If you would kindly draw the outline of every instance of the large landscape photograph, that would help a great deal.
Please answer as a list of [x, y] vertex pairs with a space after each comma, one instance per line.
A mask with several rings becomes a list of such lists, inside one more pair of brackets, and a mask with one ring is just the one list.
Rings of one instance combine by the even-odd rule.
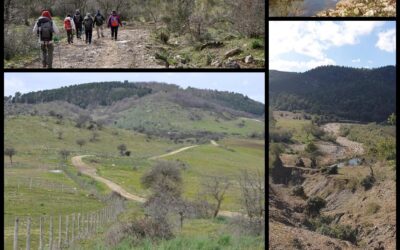
[[265, 73], [11, 73], [5, 73], [4, 120], [4, 233], [5, 249], [258, 249], [264, 249], [265, 219], [265, 99], [264, 95]]
[[269, 46], [269, 169], [268, 173], [269, 237], [269, 249], [396, 249], [396, 52], [396, 31], [395, 22], [351, 21], [270, 21]]

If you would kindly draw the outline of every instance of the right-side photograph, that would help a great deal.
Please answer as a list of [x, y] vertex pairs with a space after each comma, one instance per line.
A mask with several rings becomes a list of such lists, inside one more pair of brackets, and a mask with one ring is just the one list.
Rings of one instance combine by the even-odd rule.
[[396, 62], [396, 21], [269, 21], [269, 167], [268, 171], [269, 249], [396, 249]]
[[269, 0], [269, 17], [281, 17], [296, 16], [309, 17], [313, 16], [322, 17], [396, 17], [396, 0]]

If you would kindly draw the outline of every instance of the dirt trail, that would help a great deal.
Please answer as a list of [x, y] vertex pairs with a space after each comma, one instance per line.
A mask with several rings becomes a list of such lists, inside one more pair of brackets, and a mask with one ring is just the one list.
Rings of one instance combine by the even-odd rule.
[[[166, 66], [159, 64], [155, 58], [151, 49], [150, 29], [146, 27], [136, 28], [129, 27], [127, 28], [123, 27], [118, 29], [118, 41], [111, 40], [111, 35], [109, 29], [104, 30], [105, 38], [97, 38], [97, 32], [93, 30], [92, 45], [85, 45], [84, 35], [81, 37], [84, 39], [78, 39], [74, 35], [74, 43], [70, 45], [64, 40], [55, 47], [53, 57], [53, 68], [163, 68]], [[38, 60], [26, 66], [26, 68], [41, 68], [41, 62]]]
[[212, 140], [210, 141], [212, 145], [217, 146], [217, 147], [220, 146], [216, 141]]
[[184, 147], [174, 151], [161, 155], [157, 156], [152, 156], [154, 157], [149, 158], [149, 160], [152, 160], [161, 158], [173, 155], [189, 149], [192, 148], [199, 146], [200, 145], [194, 145], [190, 146]]
[[362, 143], [359, 143], [348, 139], [348, 138], [340, 136], [339, 135], [340, 126], [345, 125], [347, 125], [343, 123], [328, 123], [322, 126], [323, 130], [328, 131], [326, 132], [331, 132], [336, 136], [337, 136], [336, 142], [342, 146], [348, 149], [351, 153], [356, 155], [360, 155], [364, 154], [364, 149]]
[[[132, 194], [128, 192], [120, 186], [117, 184], [107, 179], [97, 175], [97, 173], [96, 169], [88, 165], [82, 161], [82, 158], [91, 156], [93, 155], [81, 155], [79, 156], [74, 156], [72, 159], [72, 164], [83, 174], [87, 175], [96, 180], [105, 184], [112, 190], [118, 193], [122, 196], [128, 199], [142, 203], [143, 203], [147, 200], [145, 198]], [[242, 215], [242, 214], [238, 212], [226, 211], [219, 211], [219, 215], [225, 216], [228, 217], [232, 217]], [[194, 145], [197, 146], [199, 145]], [[190, 146], [193, 147], [195, 146]]]

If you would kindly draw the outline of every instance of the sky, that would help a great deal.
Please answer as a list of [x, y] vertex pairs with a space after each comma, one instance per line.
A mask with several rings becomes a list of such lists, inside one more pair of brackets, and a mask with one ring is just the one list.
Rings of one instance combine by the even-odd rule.
[[127, 80], [131, 82], [138, 81], [153, 81], [176, 84], [184, 88], [189, 86], [197, 88], [229, 91], [243, 94], [254, 100], [265, 103], [265, 80], [264, 73], [104, 73], [96, 72], [94, 73], [5, 73], [4, 80], [4, 93], [6, 96], [13, 95], [17, 92], [25, 93], [33, 91], [58, 88], [64, 86], [85, 83], [105, 81], [122, 81]]
[[396, 61], [396, 28], [395, 21], [269, 21], [269, 69], [273, 69], [283, 71], [302, 72], [324, 65], [336, 65], [360, 68], [375, 68], [388, 65], [395, 65]]

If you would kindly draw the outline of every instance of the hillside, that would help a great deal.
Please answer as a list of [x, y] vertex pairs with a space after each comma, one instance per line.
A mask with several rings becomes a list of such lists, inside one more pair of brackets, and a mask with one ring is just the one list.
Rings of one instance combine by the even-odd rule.
[[362, 69], [334, 66], [322, 66], [303, 73], [293, 73], [274, 71], [270, 71], [269, 80], [269, 86], [270, 106], [277, 110], [295, 111], [300, 110], [316, 114], [334, 116], [339, 119], [355, 120], [366, 122], [380, 122], [385, 121], [390, 114], [396, 112], [396, 103], [395, 99], [396, 87], [396, 70], [394, 66], [389, 66], [373, 69]]
[[21, 114], [34, 114], [47, 115], [51, 112], [55, 114], [59, 113], [66, 117], [77, 119], [83, 115], [88, 116], [97, 123], [123, 128], [160, 136], [169, 137], [173, 134], [174, 139], [178, 137], [181, 139], [197, 137], [207, 134], [215, 134], [214, 137], [220, 137], [231, 134], [246, 136], [256, 133], [260, 135], [264, 132], [262, 123], [256, 120], [263, 120], [264, 104], [255, 101], [241, 94], [223, 91], [197, 89], [193, 88], [182, 89], [175, 85], [159, 83], [125, 83], [119, 82], [91, 83], [77, 85], [56, 89], [28, 93], [5, 98], [5, 111], [6, 115]]

